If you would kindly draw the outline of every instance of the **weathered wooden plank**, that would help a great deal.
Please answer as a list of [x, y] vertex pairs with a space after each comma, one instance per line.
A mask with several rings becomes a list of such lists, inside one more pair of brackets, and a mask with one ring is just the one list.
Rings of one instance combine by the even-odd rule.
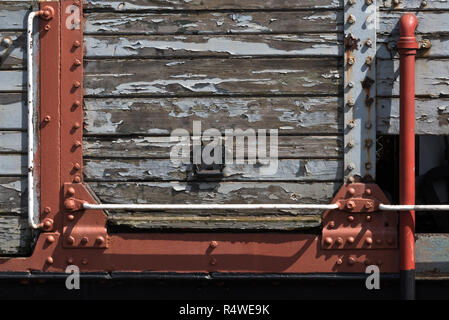
[[26, 87], [26, 79], [27, 75], [26, 72], [19, 70], [0, 70], [0, 92], [23, 92]]
[[[427, 49], [421, 49], [417, 51], [417, 58], [436, 58], [449, 57], [449, 35], [439, 34], [430, 34], [421, 37], [421, 40], [429, 40], [431, 43], [431, 48]], [[398, 34], [390, 37], [386, 36], [382, 36], [378, 37], [378, 41], [377, 46], [378, 49], [377, 54], [377, 59], [399, 59], [399, 54], [397, 48]]]
[[26, 218], [18, 217], [20, 216], [3, 214], [0, 217], [0, 256], [11, 255], [26, 255], [30, 253], [31, 249], [31, 234], [30, 229], [28, 226]]
[[206, 1], [200, 0], [192, 0], [188, 1], [182, 0], [139, 0], [117, 1], [91, 0], [87, 0], [87, 9], [105, 9], [121, 11], [128, 10], [213, 10], [234, 9], [238, 10], [247, 9], [308, 9], [325, 8], [340, 9], [342, 5], [341, 1], [337, 0], [252, 0], [241, 1], [239, 0], [210, 0]]
[[0, 4], [0, 30], [26, 30], [26, 18], [31, 9], [31, 5], [32, 1], [2, 1]]
[[[192, 174], [192, 166], [175, 163], [168, 159], [85, 159], [85, 163], [84, 174], [87, 181], [186, 181]], [[279, 159], [277, 167], [277, 171], [269, 174], [264, 174], [262, 168], [268, 167], [268, 165], [262, 164], [226, 164], [223, 170], [223, 176], [220, 180], [227, 181], [338, 181], [342, 180], [342, 161], [338, 160], [316, 159]]]
[[27, 161], [26, 156], [15, 154], [0, 154], [0, 176], [17, 175], [21, 175], [26, 174], [27, 170]]
[[[431, 11], [429, 12], [417, 12], [416, 14], [419, 20], [419, 24], [416, 30], [417, 34], [423, 34], [448, 33], [449, 27], [449, 11]], [[398, 23], [400, 19], [404, 12], [380, 12], [379, 22], [378, 27], [378, 33], [387, 35], [392, 34], [399, 34], [399, 27]], [[429, 3], [435, 1], [428, 1]]]
[[247, 95], [254, 94], [276, 95], [281, 94], [336, 94], [340, 93], [341, 71], [338, 59], [293, 58], [291, 59], [205, 59], [183, 60], [87, 60], [85, 67], [85, 91], [87, 95], [92, 96], [162, 95], [166, 96], [181, 95], [202, 95], [209, 94], [224, 95], [243, 94]]
[[26, 151], [26, 146], [27, 142], [26, 133], [22, 132], [14, 131], [0, 131], [0, 153], [20, 153]]
[[[330, 202], [334, 193], [339, 188], [339, 183], [251, 183], [247, 182], [233, 183], [220, 182], [216, 183], [209, 182], [179, 183], [150, 183], [90, 183], [91, 187], [102, 203], [203, 203], [222, 203], [226, 204], [235, 203], [326, 203]], [[113, 228], [117, 226], [148, 229], [155, 228], [224, 229], [275, 229], [288, 230], [315, 227], [319, 227], [321, 211], [283, 211], [276, 212], [263, 210], [239, 212], [231, 211], [207, 211], [201, 212], [195, 211], [194, 213], [184, 212], [133, 212], [108, 211], [109, 224]]]
[[26, 45], [26, 38], [25, 33], [13, 32], [0, 32], [0, 41], [11, 41], [11, 46], [7, 47], [0, 46], [0, 69], [22, 69], [25, 67], [26, 59], [26, 51], [25, 53]]
[[342, 55], [342, 37], [337, 38], [337, 34], [323, 34], [289, 35], [264, 35], [200, 36], [139, 36], [87, 36], [85, 40], [86, 54], [88, 58], [106, 57], [123, 58], [140, 58], [210, 56], [337, 56]]
[[287, 12], [289, 11], [273, 12], [200, 12], [178, 13], [126, 13], [88, 12], [84, 31], [88, 34], [143, 34], [147, 35], [164, 34], [219, 34], [242, 33], [280, 33], [331, 32], [342, 31], [343, 15], [341, 11], [311, 11]]
[[[93, 137], [88, 137], [84, 139], [83, 150], [84, 156], [93, 158], [97, 157], [106, 158], [127, 158], [125, 157], [140, 158], [169, 159], [171, 150], [175, 145], [180, 143], [180, 140], [176, 141], [170, 137], [134, 137], [130, 138], [126, 137], [103, 137], [99, 138]], [[334, 136], [281, 136], [277, 138], [279, 142], [278, 149], [279, 158], [340, 158], [342, 155], [342, 137]], [[247, 154], [247, 143], [245, 143], [245, 154]]]
[[26, 97], [24, 94], [6, 93], [0, 93], [0, 130], [2, 129], [17, 130], [26, 129], [27, 125], [26, 120], [27, 115], [26, 102]]
[[[427, 95], [436, 96], [449, 94], [449, 60], [441, 59], [418, 59], [416, 62], [416, 95]], [[386, 97], [399, 95], [399, 60], [377, 60], [377, 94]]]
[[[416, 101], [416, 133], [422, 135], [445, 135], [449, 134], [449, 98], [429, 99], [424, 99], [418, 98]], [[377, 130], [382, 134], [399, 134], [400, 123], [399, 122], [399, 98], [394, 98], [392, 99], [378, 99], [377, 104]]]
[[262, 129], [278, 129], [280, 134], [328, 133], [337, 134], [342, 132], [342, 122], [339, 112], [342, 103], [341, 99], [334, 97], [315, 97], [279, 98], [271, 97], [269, 98], [201, 98], [131, 99], [85, 99], [85, 127], [87, 135], [159, 134], [170, 135], [172, 131], [178, 128], [183, 128], [192, 133], [193, 121], [200, 121], [203, 131], [214, 127], [224, 133], [226, 129], [239, 128], [243, 130], [250, 128], [255, 130]]
[[258, 214], [242, 216], [228, 215], [223, 216], [217, 215], [192, 216], [188, 214], [180, 215], [163, 213], [163, 215], [159, 214], [125, 213], [111, 213], [108, 218], [108, 224], [111, 229], [123, 227], [135, 229], [211, 229], [256, 230], [297, 230], [320, 227], [321, 223], [321, 219], [320, 215], [288, 215], [290, 214], [276, 215]]
[[3, 214], [22, 213], [26, 212], [27, 202], [27, 195], [26, 190], [27, 184], [26, 179], [18, 177], [0, 177], [0, 213]]
[[[381, 10], [388, 9], [401, 9], [418, 10], [435, 9], [449, 9], [449, 2], [446, 0], [432, 0], [428, 1], [418, 0], [408, 0], [402, 1], [401, 0], [399, 4], [395, 4], [392, 0], [384, 0], [376, 2]], [[425, 6], [424, 4], [425, 1]]]

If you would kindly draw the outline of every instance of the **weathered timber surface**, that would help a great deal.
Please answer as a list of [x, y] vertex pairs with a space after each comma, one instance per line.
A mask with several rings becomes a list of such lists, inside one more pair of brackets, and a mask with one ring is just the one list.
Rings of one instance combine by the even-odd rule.
[[[417, 59], [416, 64], [416, 95], [428, 95], [430, 96], [449, 95], [449, 60], [443, 59]], [[379, 59], [377, 62], [377, 94], [384, 97], [399, 95], [399, 60], [385, 60]]]
[[85, 93], [90, 96], [160, 95], [164, 96], [214, 94], [221, 95], [248, 94], [339, 94], [342, 76], [338, 59], [293, 58], [291, 59], [222, 59], [166, 60], [87, 60], [85, 64]]
[[0, 176], [18, 176], [26, 174], [27, 170], [27, 159], [25, 155], [15, 154], [0, 154]]
[[342, 31], [343, 19], [343, 13], [338, 11], [311, 11], [290, 12], [286, 11], [274, 12], [206, 12], [172, 13], [126, 13], [92, 12], [87, 14], [85, 34], [208, 34], [252, 33], [257, 34], [278, 33], [331, 32]]
[[30, 11], [32, 1], [0, 1], [0, 30], [22, 30], [26, 29], [26, 20], [27, 16]]
[[[422, 135], [447, 135], [449, 132], [449, 98], [427, 99], [418, 98], [416, 101], [416, 133]], [[399, 134], [400, 123], [399, 122], [399, 98], [394, 98], [392, 99], [378, 99], [377, 104], [377, 128], [380, 133], [385, 134]]]
[[[151, 137], [141, 136], [139, 137], [103, 137], [99, 138], [95, 137], [88, 137], [83, 140], [84, 156], [90, 158], [140, 158], [169, 159], [172, 148], [181, 141], [167, 137]], [[341, 158], [343, 150], [342, 142], [343, 138], [340, 136], [279, 136], [278, 139], [279, 144], [278, 149], [279, 158]], [[247, 152], [247, 144], [245, 144], [245, 155]]]
[[[127, 182], [115, 183], [93, 182], [89, 184], [102, 203], [128, 203], [132, 198], [134, 203], [204, 203], [223, 203], [227, 204], [236, 203], [329, 203], [341, 183], [316, 183], [256, 182], [188, 182], [147, 182], [131, 183]], [[135, 228], [187, 228], [210, 229], [222, 228], [243, 229], [274, 229], [289, 230], [298, 228], [313, 227], [319, 226], [321, 212], [317, 211], [312, 212], [308, 211], [303, 212], [293, 211], [268, 212], [264, 211], [255, 212], [213, 211], [196, 212], [193, 214], [186, 212], [141, 212], [137, 213], [113, 211], [109, 211], [109, 221], [114, 226], [125, 226]], [[172, 220], [177, 217], [181, 218], [176, 222]], [[296, 216], [307, 214], [306, 217]], [[213, 219], [207, 222], [207, 218]], [[280, 221], [274, 221], [277, 217]]]
[[322, 133], [337, 134], [342, 132], [342, 122], [340, 110], [342, 103], [341, 99], [336, 97], [254, 98], [173, 98], [155, 99], [147, 98], [125, 99], [85, 99], [85, 125], [86, 135], [101, 135], [162, 134], [169, 135], [175, 129], [182, 128], [192, 133], [193, 121], [201, 121], [202, 130], [214, 128], [224, 133], [226, 129], [278, 129], [280, 134], [305, 134]]
[[105, 57], [128, 58], [126, 57], [139, 58], [217, 56], [338, 56], [342, 54], [342, 38], [334, 34], [322, 34], [290, 35], [285, 34], [281, 35], [230, 35], [208, 36], [191, 35], [183, 36], [122, 36], [118, 37], [104, 36], [89, 36], [85, 38], [86, 54], [87, 58], [98, 58]]
[[[416, 34], [421, 34], [448, 33], [449, 21], [449, 10], [447, 11], [414, 12], [419, 20], [419, 24], [416, 30]], [[400, 19], [404, 12], [381, 12], [380, 15], [379, 28], [377, 32], [380, 34], [386, 34], [386, 35], [399, 33], [399, 27], [398, 23]], [[428, 1], [429, 3], [436, 1]]]
[[13, 32], [0, 32], [0, 40], [7, 41], [9, 40], [13, 43], [8, 47], [0, 46], [0, 69], [23, 69], [24, 67], [26, 54], [25, 50], [26, 46], [26, 38], [25, 33]]
[[0, 92], [22, 92], [26, 90], [26, 82], [27, 72], [20, 70], [0, 70]]
[[[421, 49], [417, 51], [417, 59], [440, 58], [449, 57], [449, 34], [429, 34], [427, 35], [422, 35], [419, 40], [429, 40], [431, 43], [431, 48], [427, 49]], [[399, 54], [397, 48], [397, 42], [400, 35], [393, 35], [391, 36], [382, 36], [378, 37], [378, 41], [377, 45], [378, 47], [377, 55], [377, 59], [389, 60], [394, 59], [399, 59]]]
[[[27, 184], [26, 179], [18, 177], [0, 177], [0, 215], [4, 214], [19, 213], [26, 213], [26, 198], [27, 200], [26, 186]], [[1, 249], [1, 243], [0, 246]]]
[[[180, 181], [186, 181], [192, 171], [191, 165], [184, 165], [175, 163], [168, 159], [85, 159], [85, 164], [84, 173], [86, 181]], [[257, 163], [255, 164], [226, 164], [223, 170], [223, 174], [222, 181], [342, 181], [342, 160], [313, 159], [309, 160], [303, 159], [282, 159], [278, 161], [278, 167], [277, 172], [265, 175], [261, 169], [269, 166]]]
[[13, 130], [22, 130], [26, 129], [27, 124], [26, 123], [27, 114], [26, 103], [26, 94], [6, 93], [0, 93], [0, 130], [4, 129]]
[[31, 249], [30, 245], [31, 239], [31, 233], [29, 228], [27, 222], [26, 218], [22, 218], [18, 216], [14, 215], [0, 214], [0, 255], [4, 256], [7, 255], [25, 255], [29, 254]]
[[117, 1], [87, 0], [87, 9], [110, 9], [119, 11], [128, 10], [214, 10], [233, 9], [237, 10], [248, 9], [314, 9], [319, 8], [338, 9], [342, 8], [342, 1], [338, 0], [253, 0], [248, 0], [244, 1], [238, 0], [210, 0], [206, 1], [200, 0], [193, 0], [189, 1], [179, 0], [139, 0]]
[[25, 151], [27, 142], [26, 137], [26, 133], [18, 131], [0, 131], [0, 153], [21, 153]]
[[449, 2], [445, 0], [434, 0], [426, 1], [426, 5], [423, 5], [423, 0], [410, 0], [402, 1], [398, 4], [394, 4], [393, 0], [383, 0], [378, 2], [378, 5], [381, 10], [392, 10], [403, 9], [416, 10], [439, 9], [449, 9]]

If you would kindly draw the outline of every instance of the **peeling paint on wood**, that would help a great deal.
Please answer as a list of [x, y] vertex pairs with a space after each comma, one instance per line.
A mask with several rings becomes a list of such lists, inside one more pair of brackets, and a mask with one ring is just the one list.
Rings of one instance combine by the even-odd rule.
[[[430, 12], [415, 12], [415, 13], [419, 20], [419, 24], [416, 30], [417, 34], [442, 33], [446, 33], [449, 29], [449, 11], [432, 11]], [[387, 35], [392, 34], [399, 34], [399, 28], [398, 23], [400, 19], [404, 12], [381, 12], [380, 16], [378, 33]], [[434, 1], [428, 1], [429, 3]]]
[[[186, 181], [191, 170], [189, 165], [176, 164], [167, 159], [85, 159], [85, 164], [84, 173], [86, 181], [159, 181]], [[261, 168], [269, 165], [257, 164], [228, 164], [224, 166], [222, 181], [341, 181], [343, 177], [341, 160], [320, 160], [280, 159], [278, 165], [278, 169], [276, 173], [268, 175], [262, 175]]]
[[31, 249], [31, 233], [29, 228], [27, 222], [26, 218], [22, 218], [14, 215], [5, 215], [1, 214], [0, 217], [0, 255], [26, 255], [30, 253]]
[[160, 34], [217, 34], [250, 33], [258, 34], [278, 33], [331, 32], [342, 31], [343, 15], [340, 11], [317, 11], [309, 10], [293, 12], [284, 11], [276, 12], [200, 12], [178, 13], [124, 13], [94, 12], [88, 13], [85, 28], [85, 34]]
[[22, 30], [26, 29], [26, 18], [30, 10], [32, 1], [2, 1], [0, 4], [0, 30]]
[[24, 71], [6, 70], [0, 70], [0, 92], [24, 92], [26, 88], [26, 81], [27, 73]]
[[27, 172], [27, 161], [26, 156], [22, 155], [12, 154], [0, 154], [0, 175], [6, 176], [11, 175], [16, 176], [25, 175]]
[[5, 214], [20, 213], [25, 214], [26, 212], [27, 200], [26, 179], [18, 177], [0, 177], [0, 214]]
[[[292, 59], [217, 59], [185, 60], [87, 60], [85, 68], [85, 93], [90, 96], [162, 95], [167, 96], [183, 94], [188, 95], [215, 94], [220, 95], [245, 94], [311, 94], [315, 93], [326, 94], [339, 94], [342, 75], [342, 71], [337, 60], [331, 59], [296, 58]], [[172, 68], [167, 68], [167, 63], [184, 62]]]
[[329, 133], [337, 134], [342, 132], [342, 122], [339, 112], [342, 104], [341, 100], [335, 97], [315, 97], [273, 98], [195, 98], [133, 99], [85, 99], [85, 123], [86, 135], [96, 135], [163, 134], [168, 135], [177, 128], [183, 128], [192, 133], [193, 121], [201, 121], [202, 129], [216, 128], [222, 132], [231, 128], [239, 128], [243, 130], [247, 128], [258, 129], [279, 129], [279, 134]]
[[[22, 94], [8, 93], [0, 93], [0, 130], [4, 129], [13, 130], [25, 130], [27, 125], [26, 122], [27, 115], [26, 102], [26, 95]], [[1, 77], [1, 71], [0, 74]], [[0, 89], [1, 92], [1, 86]]]
[[27, 143], [26, 137], [26, 133], [22, 132], [14, 131], [0, 131], [0, 153], [21, 153], [25, 151]]

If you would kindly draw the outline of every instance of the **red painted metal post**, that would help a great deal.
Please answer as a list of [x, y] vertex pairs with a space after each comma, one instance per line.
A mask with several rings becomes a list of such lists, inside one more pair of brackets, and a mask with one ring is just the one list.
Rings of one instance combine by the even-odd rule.
[[[407, 205], [415, 205], [415, 58], [417, 50], [419, 46], [414, 34], [418, 23], [417, 17], [411, 13], [405, 13], [400, 20], [400, 38], [398, 42], [398, 47], [400, 55], [400, 204]], [[414, 299], [415, 295], [415, 211], [409, 211], [400, 213], [400, 258], [401, 280], [401, 298], [409, 300]]]

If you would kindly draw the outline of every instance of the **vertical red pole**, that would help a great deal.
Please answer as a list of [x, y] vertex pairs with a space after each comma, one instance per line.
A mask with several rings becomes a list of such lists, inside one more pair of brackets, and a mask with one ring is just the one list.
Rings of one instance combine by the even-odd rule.
[[[411, 13], [405, 13], [400, 20], [400, 38], [398, 42], [398, 47], [400, 55], [400, 204], [407, 205], [415, 205], [415, 60], [416, 52], [419, 46], [414, 34], [418, 23], [417, 17]], [[400, 217], [400, 250], [401, 296], [402, 299], [411, 300], [415, 299], [415, 211], [401, 212]]]

